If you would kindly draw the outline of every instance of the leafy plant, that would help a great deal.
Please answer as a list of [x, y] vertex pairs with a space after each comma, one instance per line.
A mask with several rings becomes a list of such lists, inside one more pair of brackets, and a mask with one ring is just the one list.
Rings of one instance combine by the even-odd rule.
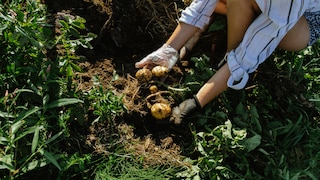
[[93, 114], [98, 117], [92, 122], [94, 123], [100, 121], [106, 121], [110, 123], [110, 125], [113, 125], [113, 120], [114, 122], [115, 118], [119, 116], [126, 111], [126, 107], [124, 105], [122, 101], [122, 98], [115, 95], [112, 91], [108, 90], [104, 90], [102, 86], [100, 86], [89, 91], [89, 99], [92, 103], [93, 109]]
[[[227, 120], [224, 125], [220, 125], [216, 127], [209, 132], [194, 132], [196, 146], [197, 150], [200, 154], [196, 162], [196, 166], [199, 172], [194, 173], [195, 168], [194, 167], [183, 172], [177, 174], [178, 177], [190, 177], [190, 172], [195, 176], [192, 178], [199, 179], [217, 179], [224, 178], [231, 179], [240, 177], [237, 173], [233, 172], [229, 166], [227, 161], [229, 158], [233, 159], [233, 156], [239, 157], [243, 156], [246, 148], [244, 141], [247, 135], [246, 129], [239, 129], [232, 127], [231, 121]], [[250, 144], [248, 140], [247, 145], [249, 148]]]
[[[0, 57], [2, 60], [2, 65], [0, 69], [0, 93], [4, 95], [0, 100], [0, 173], [1, 179], [15, 179], [47, 167], [54, 166], [57, 170], [62, 170], [63, 153], [60, 149], [60, 143], [67, 139], [69, 132], [68, 124], [73, 117], [68, 114], [70, 105], [75, 105], [83, 103], [83, 101], [73, 97], [76, 95], [69, 92], [73, 89], [67, 87], [69, 80], [62, 77], [59, 71], [59, 62], [53, 61], [48, 57], [47, 52], [53, 48], [58, 42], [54, 38], [52, 31], [53, 25], [48, 24], [46, 7], [37, 0], [19, 0], [17, 1], [6, 1], [0, 3]], [[73, 43], [88, 45], [90, 39], [72, 39]], [[64, 36], [64, 41], [68, 42], [71, 36]]]
[[67, 78], [73, 77], [74, 71], [79, 72], [81, 71], [81, 68], [76, 64], [79, 59], [84, 58], [76, 53], [80, 47], [88, 49], [92, 49], [92, 45], [89, 43], [97, 36], [92, 33], [87, 33], [86, 35], [82, 35], [80, 31], [85, 29], [85, 25], [86, 21], [84, 18], [78, 16], [74, 16], [67, 14], [61, 14], [60, 18], [56, 24], [58, 26], [59, 32], [56, 36], [55, 42], [57, 45], [58, 52], [58, 57], [60, 72], [65, 74]]
[[[301, 178], [305, 177], [314, 179], [318, 173], [308, 163], [297, 165], [296, 162], [301, 160], [299, 156], [296, 152], [301, 150], [301, 146], [307, 145], [311, 142], [305, 140], [310, 138], [309, 129], [316, 133], [319, 128], [315, 124], [319, 123], [319, 109], [317, 105], [317, 101], [319, 94], [317, 83], [318, 73], [317, 68], [318, 57], [317, 50], [312, 50], [319, 45], [315, 45], [300, 52], [293, 53], [280, 50], [275, 52], [258, 70], [249, 83], [251, 85], [246, 89], [238, 91], [231, 90], [227, 90], [204, 108], [201, 113], [194, 113], [187, 118], [192, 122], [191, 127], [196, 131], [202, 131], [202, 135], [209, 135], [216, 126], [220, 127], [223, 122], [230, 119], [235, 128], [244, 128], [249, 136], [243, 139], [241, 144], [246, 149], [237, 149], [231, 150], [227, 147], [231, 147], [221, 142], [215, 146], [208, 148], [213, 151], [222, 144], [224, 148], [227, 148], [226, 155], [222, 156], [214, 155], [216, 159], [204, 160], [201, 158], [194, 160], [194, 167], [182, 172], [183, 177], [189, 177], [195, 176], [215, 179], [217, 177], [222, 177], [228, 179], [238, 178], [254, 179], [275, 178], [280, 179]], [[193, 58], [192, 61], [195, 61], [195, 67], [185, 79], [185, 85], [189, 83], [198, 84], [192, 88], [191, 93], [195, 93], [207, 79], [211, 77], [215, 70], [209, 68], [207, 63], [201, 58]], [[200, 138], [196, 136], [194, 144], [195, 148], [199, 149], [198, 142], [205, 142], [205, 147], [217, 140], [223, 141], [222, 136]], [[220, 171], [213, 168], [217, 167], [217, 162], [222, 162]], [[208, 153], [204, 147], [204, 153], [199, 153], [202, 155]], [[309, 99], [310, 95], [314, 98]]]
[[41, 106], [21, 106], [18, 104], [19, 97], [26, 93], [34, 93], [30, 90], [22, 89], [9, 94], [0, 101], [2, 105], [7, 105], [7, 112], [1, 112], [1, 116], [4, 120], [1, 124], [0, 139], [1, 139], [0, 143], [2, 146], [0, 156], [0, 168], [3, 170], [8, 170], [8, 174], [5, 175], [4, 171], [1, 173], [4, 178], [12, 179], [20, 176], [28, 172], [47, 165], [47, 164], [52, 163], [56, 168], [61, 169], [61, 168], [57, 160], [61, 157], [51, 152], [52, 150], [49, 145], [63, 134], [63, 130], [59, 132], [50, 132], [48, 124], [45, 120], [47, 112], [54, 108], [60, 107], [76, 103], [81, 103], [82, 101], [75, 99], [65, 98], [67, 99], [60, 99], [51, 103]]
[[9, 89], [15, 89], [15, 86], [25, 83], [27, 79], [32, 79], [40, 81], [42, 77], [39, 77], [38, 72], [39, 69], [45, 69], [47, 64], [42, 61], [46, 58], [46, 48], [50, 48], [53, 43], [48, 39], [52, 34], [49, 26], [46, 22], [46, 14], [45, 7], [36, 1], [31, 1], [20, 0], [16, 1], [6, 2], [0, 4], [0, 56], [2, 63], [0, 70], [0, 80], [1, 94], [4, 94], [4, 90]]

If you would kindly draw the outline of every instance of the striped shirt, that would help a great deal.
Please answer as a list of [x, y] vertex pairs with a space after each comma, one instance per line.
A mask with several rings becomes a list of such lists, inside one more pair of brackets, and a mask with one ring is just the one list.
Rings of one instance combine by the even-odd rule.
[[[227, 81], [228, 86], [234, 89], [240, 89], [244, 88], [249, 78], [249, 74], [257, 69], [258, 65], [266, 60], [276, 48], [282, 39], [286, 34], [306, 12], [313, 12], [320, 11], [320, 0], [256, 0], [256, 1], [262, 12], [251, 24], [248, 28], [244, 36], [242, 41], [237, 48], [228, 53], [227, 61], [231, 75]], [[179, 21], [201, 28], [205, 27], [209, 22], [210, 17], [216, 5], [218, 0], [194, 0], [192, 4], [183, 11]]]

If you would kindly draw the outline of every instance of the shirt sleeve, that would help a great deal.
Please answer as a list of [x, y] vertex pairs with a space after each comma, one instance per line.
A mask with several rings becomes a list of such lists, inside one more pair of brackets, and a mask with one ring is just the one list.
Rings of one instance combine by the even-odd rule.
[[242, 41], [237, 48], [229, 52], [227, 59], [227, 61], [231, 75], [228, 80], [227, 85], [234, 89], [241, 89], [245, 87], [249, 78], [249, 74], [257, 69], [258, 65], [266, 60], [276, 48], [285, 35], [296, 23], [301, 17], [308, 7], [309, 1], [305, 0], [256, 0], [256, 1], [262, 12], [248, 28]]
[[218, 0], [194, 0], [186, 9], [182, 11], [181, 16], [178, 21], [195, 26], [201, 29], [203, 29], [209, 24], [211, 16], [214, 11]]

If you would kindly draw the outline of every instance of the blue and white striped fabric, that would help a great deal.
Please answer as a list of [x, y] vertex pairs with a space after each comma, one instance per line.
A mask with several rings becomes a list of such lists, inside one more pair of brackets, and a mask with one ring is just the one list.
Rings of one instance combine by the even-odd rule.
[[310, 0], [256, 0], [256, 1], [262, 12], [248, 28], [242, 41], [236, 49], [229, 52], [227, 59], [228, 64], [231, 75], [228, 80], [228, 86], [234, 89], [240, 89], [244, 88], [248, 80], [248, 74], [256, 70], [259, 64], [260, 64], [266, 60], [276, 48], [285, 35], [296, 23], [304, 14], [306, 11], [315, 10], [319, 11], [320, 1]]
[[181, 22], [195, 26], [201, 29], [203, 29], [207, 26], [210, 21], [210, 18], [219, 0], [194, 0], [186, 9], [182, 11], [181, 16], [179, 20]]
[[[249, 27], [246, 32], [242, 41], [237, 48], [228, 53], [227, 61], [231, 75], [227, 81], [228, 86], [234, 89], [240, 89], [244, 88], [249, 78], [248, 74], [256, 70], [259, 65], [267, 59], [275, 49], [285, 35], [306, 12], [315, 12], [320, 11], [320, 0], [256, 0], [256, 1], [262, 12]], [[201, 28], [205, 27], [209, 22], [210, 17], [216, 5], [218, 0], [195, 0], [190, 6], [183, 11], [180, 21]]]

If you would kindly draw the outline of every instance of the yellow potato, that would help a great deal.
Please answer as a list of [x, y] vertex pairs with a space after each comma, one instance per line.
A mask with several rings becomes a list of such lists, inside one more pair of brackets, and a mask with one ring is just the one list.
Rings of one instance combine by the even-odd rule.
[[156, 103], [152, 105], [151, 110], [151, 115], [157, 119], [160, 120], [164, 119], [170, 116], [171, 112], [171, 108], [169, 104], [163, 103]]
[[167, 75], [169, 71], [169, 69], [167, 67], [163, 66], [155, 66], [152, 70], [152, 74], [157, 77], [161, 77]]
[[158, 92], [158, 87], [155, 85], [151, 85], [153, 86], [150, 86], [149, 90], [151, 94]]
[[151, 80], [152, 78], [152, 73], [149, 69], [143, 68], [144, 69], [140, 69], [136, 72], [135, 76], [138, 80], [140, 82], [146, 82]]

